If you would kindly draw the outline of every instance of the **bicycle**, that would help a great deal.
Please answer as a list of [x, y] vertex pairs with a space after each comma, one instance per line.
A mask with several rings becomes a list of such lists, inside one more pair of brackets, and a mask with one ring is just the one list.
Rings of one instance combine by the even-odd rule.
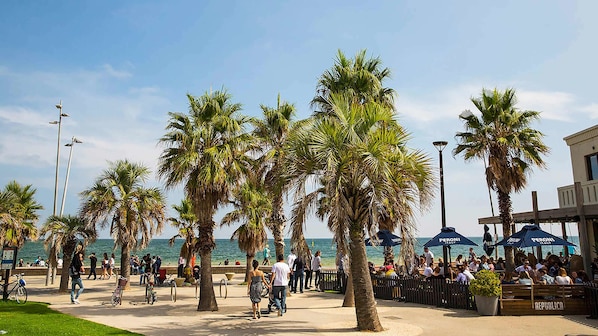
[[14, 284], [12, 288], [7, 294], [5, 300], [9, 299], [14, 300], [18, 303], [26, 303], [28, 297], [26, 287], [26, 282], [23, 277], [24, 277], [24, 273], [20, 273], [22, 274], [17, 274], [13, 275], [17, 278], [17, 281], [7, 284], [1, 285], [4, 287], [8, 287], [9, 285]]
[[158, 278], [158, 286], [163, 287], [170, 287], [170, 297], [172, 302], [176, 302], [177, 298], [177, 288], [175, 280], [175, 276], [172, 274], [170, 275], [169, 275], [165, 278], [164, 279]]
[[111, 303], [113, 307], [117, 305], [122, 305], [122, 296], [123, 290], [127, 283], [127, 278], [125, 277], [120, 276], [118, 282], [116, 289], [113, 292], [111, 299]]
[[157, 299], [156, 295], [157, 295], [156, 291], [154, 289], [154, 280], [148, 277], [148, 281], [146, 285], [145, 294], [145, 298], [147, 303], [153, 305], [154, 303]]
[[157, 292], [154, 287], [170, 287], [170, 298], [172, 302], [176, 302], [177, 298], [177, 288], [174, 275], [170, 275], [165, 278], [158, 277], [154, 277], [153, 274], [145, 273], [147, 274], [143, 275], [147, 277], [147, 282], [145, 294], [146, 302], [152, 305], [157, 301]]

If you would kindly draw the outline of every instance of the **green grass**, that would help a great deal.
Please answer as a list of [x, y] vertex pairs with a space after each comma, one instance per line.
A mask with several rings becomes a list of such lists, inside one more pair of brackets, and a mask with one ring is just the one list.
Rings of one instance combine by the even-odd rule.
[[88, 321], [55, 311], [49, 308], [48, 304], [35, 302], [28, 302], [24, 304], [18, 304], [13, 301], [4, 301], [0, 300], [0, 330], [6, 331], [8, 335], [28, 335], [32, 336], [37, 335], [141, 335], [138, 334]]

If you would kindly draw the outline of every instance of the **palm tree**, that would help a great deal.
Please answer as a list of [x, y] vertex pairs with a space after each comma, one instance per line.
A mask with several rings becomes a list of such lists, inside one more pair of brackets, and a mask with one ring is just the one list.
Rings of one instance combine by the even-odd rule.
[[[496, 90], [489, 90], [483, 89], [480, 97], [470, 99], [481, 114], [480, 119], [467, 109], [459, 117], [464, 121], [465, 131], [456, 134], [459, 143], [453, 151], [453, 155], [462, 154], [466, 162], [475, 159], [484, 160], [488, 164], [485, 172], [487, 185], [497, 192], [504, 237], [508, 237], [512, 234], [511, 227], [513, 223], [512, 212], [511, 192], [520, 192], [526, 185], [528, 176], [533, 166], [545, 169], [545, 163], [541, 155], [549, 153], [549, 149], [542, 141], [543, 134], [529, 127], [532, 121], [539, 119], [540, 113], [535, 111], [522, 111], [515, 107], [517, 101], [514, 89], [507, 89], [503, 92]], [[507, 271], [512, 272], [515, 266], [513, 249], [505, 246], [505, 255]]]
[[180, 184], [184, 184], [185, 195], [191, 200], [198, 223], [199, 252], [201, 260], [200, 296], [198, 306], [198, 311], [214, 311], [218, 309], [213, 287], [211, 261], [211, 257], [215, 244], [213, 232], [215, 227], [214, 216], [219, 207], [227, 203], [232, 188], [238, 184], [243, 171], [244, 154], [250, 138], [244, 128], [249, 119], [239, 114], [242, 105], [231, 102], [231, 95], [224, 91], [216, 91], [197, 98], [188, 94], [189, 114], [169, 112], [170, 120], [166, 128], [167, 132], [159, 141], [165, 148], [160, 157], [159, 175], [164, 179], [167, 188], [172, 188]]
[[284, 255], [284, 232], [286, 224], [286, 219], [283, 207], [284, 203], [283, 198], [288, 190], [288, 186], [285, 182], [282, 174], [285, 157], [285, 149], [287, 138], [293, 126], [292, 120], [295, 114], [295, 106], [286, 102], [282, 102], [279, 95], [277, 101], [277, 107], [274, 109], [261, 104], [264, 119], [254, 121], [254, 134], [260, 149], [260, 159], [262, 167], [260, 170], [263, 175], [264, 182], [272, 200], [272, 209], [270, 218], [266, 224], [273, 234], [275, 249], [275, 256]]
[[250, 178], [233, 193], [233, 202], [234, 210], [226, 214], [221, 221], [221, 225], [231, 225], [237, 222], [242, 222], [242, 225], [237, 228], [232, 235], [231, 240], [237, 239], [238, 243], [239, 249], [246, 252], [246, 271], [245, 282], [252, 281], [249, 277], [250, 268], [257, 251], [263, 249], [267, 242], [267, 237], [265, 229], [265, 225], [269, 216], [272, 211], [272, 203], [264, 188], [258, 180], [256, 174], [248, 173], [254, 177]]
[[127, 160], [120, 160], [109, 164], [109, 168], [101, 174], [90, 188], [82, 192], [83, 204], [81, 211], [81, 215], [90, 226], [99, 223], [102, 228], [109, 227], [109, 231], [115, 242], [115, 247], [121, 246], [121, 275], [130, 280], [130, 271], [129, 262], [131, 251], [145, 248], [153, 236], [161, 233], [165, 219], [165, 210], [164, 197], [160, 189], [144, 187], [144, 183], [150, 175], [150, 170], [141, 164], [132, 163]]
[[39, 218], [37, 211], [42, 210], [43, 206], [37, 202], [34, 198], [36, 191], [31, 185], [21, 186], [17, 181], [10, 181], [0, 193], [0, 246], [8, 245], [17, 247], [18, 248], [22, 247], [27, 239], [33, 240], [37, 239], [38, 230], [35, 225]]
[[[329, 103], [331, 108], [328, 114], [314, 119], [290, 138], [289, 145], [287, 173], [298, 193], [299, 199], [295, 206], [302, 206], [308, 210], [294, 209], [292, 221], [294, 235], [300, 234], [307, 213], [321, 207], [328, 217], [328, 225], [334, 235], [340, 250], [349, 252], [351, 279], [355, 296], [355, 308], [358, 328], [362, 330], [381, 331], [382, 327], [376, 311], [372, 285], [368, 270], [365, 243], [366, 232], [372, 235], [379, 229], [380, 212], [391, 217], [392, 228], [402, 225], [409, 225], [414, 228], [414, 213], [417, 208], [428, 206], [432, 195], [433, 176], [429, 158], [420, 152], [411, 150], [405, 146], [408, 136], [402, 127], [395, 121], [393, 110], [375, 101], [364, 102], [347, 92], [341, 94], [331, 93]], [[305, 192], [307, 183], [316, 180], [322, 184], [321, 189], [309, 194]]]
[[[195, 231], [197, 219], [193, 210], [190, 199], [184, 198], [179, 205], [173, 205], [172, 208], [178, 212], [179, 219], [172, 217], [167, 220], [175, 227], [179, 230], [176, 235], [169, 239], [170, 246], [172, 246], [177, 238], [182, 238], [185, 240], [181, 247], [181, 255], [185, 256], [186, 263], [185, 264], [185, 269], [190, 268], [191, 257], [198, 251], [198, 239]], [[183, 273], [189, 275], [189, 270]], [[190, 280], [188, 277], [186, 281]]]
[[42, 236], [47, 235], [43, 245], [47, 248], [54, 247], [56, 251], [63, 250], [63, 262], [59, 292], [66, 292], [68, 288], [69, 272], [69, 268], [71, 264], [73, 255], [77, 246], [79, 239], [81, 239], [83, 248], [97, 239], [97, 232], [94, 226], [89, 226], [82, 217], [66, 215], [68, 216], [50, 216], [46, 221], [41, 231]]
[[315, 109], [315, 115], [326, 114], [331, 111], [330, 100], [330, 94], [344, 92], [354, 97], [360, 103], [364, 103], [370, 101], [376, 101], [383, 106], [395, 110], [394, 103], [395, 90], [383, 86], [383, 81], [389, 78], [391, 74], [390, 69], [382, 67], [382, 62], [380, 58], [366, 58], [366, 50], [362, 50], [357, 53], [354, 59], [348, 58], [338, 49], [337, 57], [335, 63], [331, 69], [325, 71], [318, 81], [317, 90], [317, 95], [312, 99], [311, 104]]

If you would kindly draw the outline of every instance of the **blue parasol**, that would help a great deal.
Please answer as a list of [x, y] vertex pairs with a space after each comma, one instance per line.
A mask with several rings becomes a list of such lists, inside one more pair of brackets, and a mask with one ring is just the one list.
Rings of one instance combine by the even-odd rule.
[[509, 237], [499, 241], [496, 245], [510, 246], [520, 248], [551, 245], [574, 246], [576, 245], [544, 231], [540, 229], [540, 227], [536, 225], [525, 225], [522, 229]]
[[439, 234], [432, 238], [431, 240], [424, 244], [424, 247], [439, 246], [462, 245], [466, 245], [479, 246], [469, 239], [456, 232], [453, 227], [444, 227]]
[[388, 230], [381, 230], [377, 232], [376, 237], [372, 238], [368, 238], [364, 241], [366, 246], [393, 246], [400, 245], [402, 241], [401, 237], [395, 235]]

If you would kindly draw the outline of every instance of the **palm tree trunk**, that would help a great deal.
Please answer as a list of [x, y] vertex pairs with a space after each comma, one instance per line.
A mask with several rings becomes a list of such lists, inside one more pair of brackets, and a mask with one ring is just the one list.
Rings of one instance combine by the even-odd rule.
[[[127, 283], [124, 289], [127, 290], [130, 288], [130, 269], [129, 265], [130, 255], [130, 248], [129, 244], [124, 244], [122, 245], [121, 250], [121, 257], [120, 276], [127, 278]], [[117, 283], [118, 281], [118, 276], [117, 278]]]
[[383, 250], [384, 260], [385, 264], [391, 261], [394, 261], [394, 254], [393, 247], [391, 246], [384, 246], [384, 252]]
[[271, 218], [270, 217], [271, 228], [274, 240], [275, 250], [275, 261], [279, 255], [284, 255], [285, 252], [284, 233], [286, 219], [284, 214], [282, 197], [275, 196], [273, 200], [272, 209], [273, 207]]
[[191, 260], [192, 257], [194, 252], [191, 247], [189, 243], [187, 246], [186, 262], [185, 260], [184, 272], [186, 280], [184, 281], [188, 282], [191, 282], [192, 280]]
[[76, 240], [74, 241], [69, 241], [64, 245], [63, 250], [63, 263], [61, 271], [61, 277], [59, 289], [59, 292], [63, 293], [68, 291], [68, 285], [70, 277], [69, 274], [69, 269], [71, 265], [72, 261], [73, 254], [76, 247]]
[[346, 289], [343, 302], [343, 307], [355, 307], [355, 296], [353, 288], [352, 279], [352, 272], [348, 272], [348, 275]]
[[218, 311], [218, 306], [216, 300], [213, 284], [211, 262], [212, 252], [215, 246], [215, 243], [213, 235], [214, 224], [211, 213], [202, 213], [200, 224], [198, 228], [198, 234], [200, 247], [199, 252], [201, 260], [200, 294], [197, 311]]
[[247, 253], [246, 256], [246, 263], [245, 282], [247, 283], [251, 280], [249, 276], [249, 274], [252, 269], [252, 265], [251, 265], [255, 255], [255, 252], [253, 255], [249, 253]]
[[[511, 228], [513, 224], [512, 209], [512, 203], [509, 194], [498, 190], [498, 199], [499, 209], [503, 230], [503, 238], [507, 238], [511, 236], [512, 232]], [[505, 252], [505, 256], [506, 272], [513, 272], [515, 268], [514, 252], [512, 247], [504, 247]]]
[[383, 330], [377, 313], [372, 284], [368, 268], [363, 229], [359, 228], [352, 228], [350, 234], [350, 261], [351, 277], [353, 288], [355, 305], [355, 309], [357, 320], [357, 326], [360, 331], [373, 331], [378, 332]]

